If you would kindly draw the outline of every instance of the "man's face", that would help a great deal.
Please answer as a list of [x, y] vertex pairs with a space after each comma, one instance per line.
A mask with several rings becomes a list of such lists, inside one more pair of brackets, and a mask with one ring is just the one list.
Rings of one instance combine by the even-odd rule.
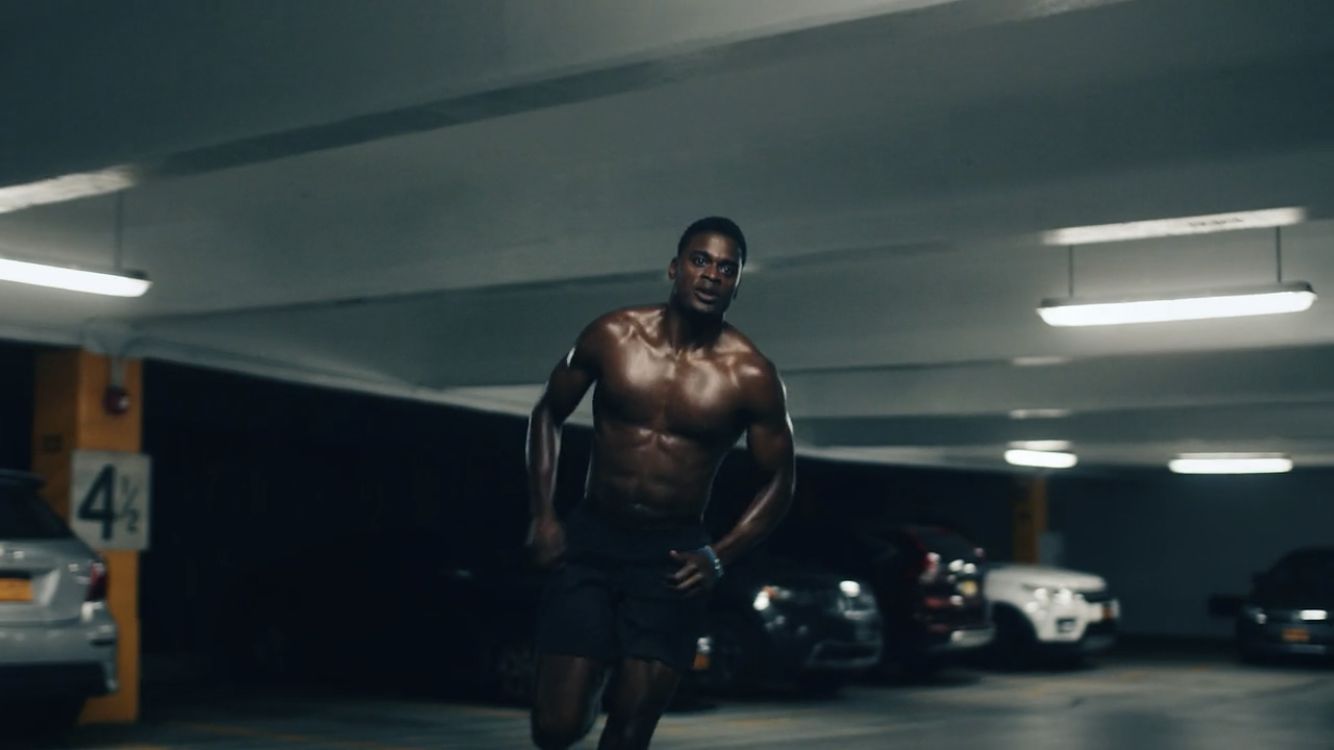
[[720, 234], [705, 232], [694, 235], [669, 266], [668, 275], [673, 281], [673, 296], [683, 308], [702, 314], [721, 317], [731, 304], [740, 281], [741, 267], [737, 249], [731, 240]]

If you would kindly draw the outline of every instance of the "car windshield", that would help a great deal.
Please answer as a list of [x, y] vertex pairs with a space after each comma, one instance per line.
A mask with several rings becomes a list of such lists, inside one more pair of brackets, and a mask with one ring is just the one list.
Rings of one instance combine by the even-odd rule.
[[71, 536], [71, 532], [47, 504], [37, 497], [30, 487], [21, 485], [0, 484], [0, 541], [16, 540], [65, 538]]
[[1334, 594], [1334, 550], [1311, 550], [1292, 554], [1279, 562], [1266, 577], [1266, 582], [1277, 588], [1304, 592]]

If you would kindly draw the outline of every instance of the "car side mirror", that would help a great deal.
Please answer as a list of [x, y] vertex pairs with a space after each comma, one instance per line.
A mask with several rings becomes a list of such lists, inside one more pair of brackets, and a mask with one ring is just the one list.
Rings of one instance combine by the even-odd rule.
[[1208, 598], [1207, 607], [1209, 616], [1219, 618], [1234, 618], [1239, 615], [1244, 604], [1245, 597], [1238, 595], [1213, 595]]

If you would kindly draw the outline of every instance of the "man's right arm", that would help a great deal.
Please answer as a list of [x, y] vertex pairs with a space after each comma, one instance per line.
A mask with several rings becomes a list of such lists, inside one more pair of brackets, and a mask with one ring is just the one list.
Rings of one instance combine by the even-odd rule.
[[554, 496], [562, 426], [598, 377], [598, 346], [605, 323], [600, 319], [588, 327], [567, 355], [553, 369], [543, 394], [533, 409], [528, 426], [526, 459], [529, 483], [530, 525], [527, 543], [535, 561], [542, 568], [558, 563], [564, 552], [564, 533], [554, 511]]

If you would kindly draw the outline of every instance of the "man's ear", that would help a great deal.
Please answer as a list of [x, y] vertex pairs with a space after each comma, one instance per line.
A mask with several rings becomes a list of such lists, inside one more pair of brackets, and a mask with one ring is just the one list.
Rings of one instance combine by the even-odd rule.
[[677, 273], [678, 257], [673, 257], [668, 266], [667, 276], [669, 280], [675, 281]]
[[739, 276], [733, 289], [732, 298], [734, 300], [739, 298], [739, 291], [742, 281], [742, 277]]

